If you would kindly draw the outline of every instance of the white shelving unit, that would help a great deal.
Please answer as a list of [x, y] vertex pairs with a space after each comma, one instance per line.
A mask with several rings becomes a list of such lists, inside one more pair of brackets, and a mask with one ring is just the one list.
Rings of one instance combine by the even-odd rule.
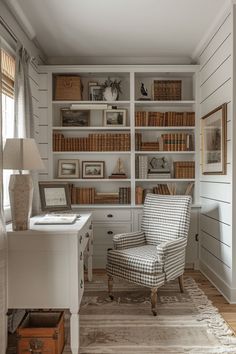
[[[105, 254], [108, 247], [112, 247], [112, 234], [131, 231], [139, 228], [142, 212], [142, 204], [136, 205], [135, 200], [135, 187], [140, 186], [149, 189], [160, 183], [175, 183], [180, 191], [185, 190], [188, 183], [194, 183], [191, 235], [191, 242], [187, 256], [187, 263], [197, 265], [197, 245], [195, 241], [195, 235], [198, 231], [198, 210], [199, 206], [198, 191], [199, 142], [198, 140], [199, 130], [197, 105], [198, 99], [197, 83], [199, 66], [195, 65], [151, 65], [144, 66], [134, 65], [108, 66], [44, 66], [40, 68], [41, 73], [40, 96], [40, 128], [39, 145], [42, 157], [48, 169], [40, 175], [42, 180], [61, 181], [67, 181], [79, 187], [95, 187], [97, 192], [118, 192], [119, 187], [131, 187], [131, 204], [73, 205], [73, 208], [92, 211], [94, 223], [94, 264], [96, 268], [104, 268], [106, 260]], [[52, 151], [52, 136], [53, 132], [61, 133], [65, 136], [76, 137], [84, 137], [91, 133], [102, 134], [118, 133], [123, 134], [130, 133], [131, 139], [131, 151]], [[139, 179], [135, 174], [135, 161], [138, 155], [146, 155], [151, 158], [155, 156], [160, 157], [165, 156], [170, 162], [187, 160], [195, 161], [195, 178], [169, 179]], [[89, 126], [79, 127], [61, 127], [60, 122], [60, 108], [68, 108], [73, 104], [86, 104], [95, 105], [104, 103], [118, 108], [127, 110], [127, 119], [126, 126], [116, 127], [108, 127], [103, 125], [103, 111], [91, 110]], [[141, 133], [145, 141], [152, 141], [153, 137], [157, 137], [165, 133], [177, 133], [182, 132], [194, 135], [194, 151], [136, 151], [135, 146], [135, 133]], [[81, 179], [81, 166], [79, 178], [63, 179], [57, 177], [57, 165], [59, 159], [71, 159], [83, 161], [105, 161], [106, 174], [104, 179]], [[195, 112], [195, 126], [135, 126], [135, 111], [172, 112]], [[176, 101], [169, 101], [139, 100], [141, 82], [143, 82], [150, 96], [153, 79], [182, 80], [182, 100]], [[54, 74], [79, 74], [83, 85], [83, 101], [57, 101], [53, 99], [53, 78]], [[108, 78], [121, 80], [122, 93], [117, 101], [88, 101], [88, 82], [95, 82], [101, 84]], [[118, 158], [123, 160], [128, 179], [108, 179], [115, 166]]]

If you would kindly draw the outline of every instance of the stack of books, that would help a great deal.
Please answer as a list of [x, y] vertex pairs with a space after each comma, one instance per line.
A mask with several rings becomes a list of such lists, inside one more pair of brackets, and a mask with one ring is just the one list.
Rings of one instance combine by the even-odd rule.
[[95, 188], [80, 188], [73, 186], [75, 185], [70, 185], [71, 197], [71, 203], [74, 204], [94, 204], [95, 202], [95, 195], [96, 193]]
[[137, 186], [135, 190], [135, 203], [138, 205], [143, 204], [144, 200], [143, 201], [144, 191], [143, 187], [139, 186]]
[[105, 192], [107, 193], [96, 193], [95, 198], [95, 203], [98, 204], [118, 204], [119, 202], [119, 193], [115, 192], [114, 193], [110, 192]]
[[160, 150], [159, 143], [158, 141], [153, 141], [155, 142], [141, 142], [141, 151], [158, 151]]
[[147, 178], [150, 179], [166, 179], [171, 178], [171, 172], [169, 168], [156, 168], [158, 169], [153, 168], [148, 170]]
[[153, 188], [153, 193], [155, 194], [170, 195], [172, 194], [171, 191], [172, 193], [171, 189], [170, 189], [168, 184], [159, 184], [158, 186], [154, 187]]

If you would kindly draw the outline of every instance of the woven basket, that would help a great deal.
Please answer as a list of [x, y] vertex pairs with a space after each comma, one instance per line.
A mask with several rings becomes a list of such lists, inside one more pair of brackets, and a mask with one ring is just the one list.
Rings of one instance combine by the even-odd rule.
[[74, 76], [70, 75], [66, 76], [67, 75], [58, 75], [56, 76], [55, 77], [55, 90], [54, 99], [57, 100], [73, 100], [78, 101], [82, 100], [81, 85], [81, 80], [79, 76]]
[[181, 80], [154, 80], [154, 100], [167, 101], [181, 100]]

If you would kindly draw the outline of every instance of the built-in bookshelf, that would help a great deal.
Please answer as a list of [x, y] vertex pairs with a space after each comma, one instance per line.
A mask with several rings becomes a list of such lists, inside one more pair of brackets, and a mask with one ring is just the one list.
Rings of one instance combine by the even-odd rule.
[[[198, 156], [196, 152], [196, 132], [198, 128], [196, 108], [196, 77], [197, 67], [188, 65], [186, 66], [163, 66], [79, 67], [53, 67], [48, 70], [49, 77], [48, 104], [49, 133], [51, 141], [49, 145], [48, 170], [50, 180], [57, 181], [67, 181], [70, 185], [72, 204], [76, 205], [98, 207], [102, 205], [122, 207], [141, 205], [147, 192], [166, 194], [191, 194], [196, 202], [196, 173], [197, 175], [196, 160]], [[62, 100], [55, 99], [55, 76], [60, 75], [71, 75], [72, 73], [80, 78], [82, 87], [80, 100]], [[109, 101], [104, 101], [101, 96], [96, 96], [95, 101], [91, 94], [91, 86], [98, 90], [108, 77], [121, 82], [121, 92], [117, 100]], [[159, 80], [173, 82], [179, 81], [178, 92], [179, 97], [174, 95], [169, 99], [158, 99], [158, 89], [153, 87]], [[58, 163], [63, 160], [70, 162], [78, 159], [79, 169], [77, 176], [67, 177], [66, 173], [59, 177]], [[105, 169], [100, 176], [98, 171], [90, 178], [84, 174], [83, 166], [84, 162], [103, 163]], [[117, 167], [121, 162], [122, 168], [119, 175]], [[166, 161], [164, 167], [159, 166], [162, 159]], [[145, 96], [141, 91], [141, 85], [145, 88]]]

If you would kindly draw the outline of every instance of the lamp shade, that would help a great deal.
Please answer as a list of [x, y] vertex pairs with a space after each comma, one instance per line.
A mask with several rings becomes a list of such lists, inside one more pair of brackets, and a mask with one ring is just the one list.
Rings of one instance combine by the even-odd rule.
[[38, 148], [34, 139], [26, 138], [14, 138], [10, 139], [6, 139], [6, 141], [3, 153], [3, 169], [20, 170], [39, 170], [45, 168], [40, 156]]

